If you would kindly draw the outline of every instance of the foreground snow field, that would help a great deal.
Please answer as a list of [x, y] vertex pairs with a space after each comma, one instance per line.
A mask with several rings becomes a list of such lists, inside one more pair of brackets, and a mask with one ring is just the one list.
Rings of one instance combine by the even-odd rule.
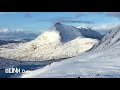
[[72, 58], [64, 60], [60, 62], [56, 62], [51, 64], [52, 65], [48, 65], [45, 67], [44, 68], [33, 71], [28, 71], [20, 77], [23, 78], [47, 78], [45, 77], [55, 78], [59, 77], [63, 78], [67, 77], [68, 78], [76, 77], [75, 78], [79, 77], [82, 78], [94, 78], [92, 77], [99, 78], [120, 78], [120, 26], [118, 26], [114, 28], [99, 42], [100, 43], [96, 46], [90, 51], [83, 53], [82, 54]]
[[50, 65], [48, 65], [45, 67], [44, 68], [33, 71], [28, 71], [20, 77], [23, 78], [44, 78], [48, 77], [47, 78], [51, 77], [53, 78], [60, 77], [64, 78], [65, 77], [75, 77], [75, 78], [79, 77], [83, 78], [92, 77], [110, 78], [114, 77], [112, 78], [120, 77], [120, 52], [117, 51], [120, 50], [120, 47], [115, 47], [117, 48], [102, 50], [104, 51], [95, 52], [97, 51], [87, 52], [85, 53], [75, 57], [61, 61], [62, 62], [57, 62], [53, 63]]

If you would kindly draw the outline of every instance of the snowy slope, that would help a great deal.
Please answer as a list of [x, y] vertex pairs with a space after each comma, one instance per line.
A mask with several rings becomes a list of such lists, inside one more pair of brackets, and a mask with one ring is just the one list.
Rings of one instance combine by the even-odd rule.
[[49, 31], [58, 31], [60, 34], [61, 38], [61, 42], [67, 42], [76, 38], [79, 37], [83, 38], [84, 37], [80, 31], [75, 27], [67, 25], [64, 25], [58, 22], [50, 28], [49, 27]]
[[6, 58], [20, 60], [28, 60], [26, 61], [33, 60], [31, 61], [38, 60], [50, 60], [54, 59], [67, 58], [75, 56], [92, 48], [93, 45], [98, 42], [98, 40], [90, 38], [85, 38], [78, 29], [72, 26], [64, 25], [60, 23], [57, 23], [54, 25], [45, 32], [37, 37], [36, 39], [30, 42], [26, 43], [22, 45], [17, 48], [13, 49], [4, 49], [0, 50], [0, 56]]
[[98, 32], [89, 28], [84, 28], [80, 27], [82, 28], [78, 28], [82, 34], [84, 36], [88, 38], [92, 38], [101, 40], [103, 37], [103, 35], [102, 35]]
[[115, 47], [117, 48], [109, 49], [108, 49], [104, 51], [99, 51], [97, 52], [93, 51], [87, 52], [78, 56], [68, 59], [63, 60], [63, 61], [52, 63], [51, 65], [47, 65], [47, 66], [41, 69], [38, 69], [34, 71], [28, 71], [20, 77], [23, 78], [67, 78], [79, 78], [77, 77], [84, 78], [117, 78], [115, 77], [120, 78], [120, 52], [117, 51], [120, 50], [120, 47]]
[[104, 37], [103, 38], [98, 44], [99, 45], [95, 45], [97, 46], [93, 49], [96, 50], [100, 50], [113, 47], [117, 45], [119, 46], [120, 44], [120, 26], [117, 26], [112, 29], [111, 30], [108, 34]]
[[33, 71], [28, 71], [20, 77], [23, 78], [41, 78], [50, 77], [54, 78], [59, 77], [65, 78], [64, 77], [70, 78], [73, 77], [78, 78], [76, 77], [87, 78], [106, 78], [120, 78], [120, 44], [120, 39], [119, 41], [120, 35], [120, 26], [116, 26], [118, 27], [113, 28], [102, 40], [98, 46], [98, 47], [94, 49], [96, 50], [92, 50], [88, 52], [82, 53], [81, 55], [68, 59], [64, 60], [60, 62], [56, 62], [51, 64], [52, 65], [48, 65], [45, 67], [44, 68]]

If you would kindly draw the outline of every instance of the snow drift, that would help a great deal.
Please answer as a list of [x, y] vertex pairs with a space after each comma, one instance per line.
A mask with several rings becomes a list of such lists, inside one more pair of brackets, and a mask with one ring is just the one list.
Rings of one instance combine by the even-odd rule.
[[72, 26], [64, 25], [58, 22], [42, 34], [39, 36], [34, 40], [30, 42], [23, 44], [17, 48], [11, 49], [4, 49], [0, 50], [0, 57], [9, 58], [9, 59], [24, 60], [28, 60], [32, 61], [37, 60], [47, 60], [58, 59], [67, 58], [75, 56], [92, 48], [94, 44], [98, 42], [98, 40], [96, 39], [88, 38], [84, 37], [80, 31], [76, 28]]

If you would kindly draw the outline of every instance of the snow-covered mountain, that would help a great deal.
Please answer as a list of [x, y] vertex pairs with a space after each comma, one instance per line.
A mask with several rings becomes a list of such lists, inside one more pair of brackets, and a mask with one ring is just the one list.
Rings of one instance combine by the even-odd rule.
[[82, 54], [75, 57], [58, 62], [55, 62], [50, 65], [48, 65], [41, 69], [39, 69], [32, 71], [28, 71], [20, 77], [23, 78], [56, 78], [56, 77], [59, 78], [72, 78], [70, 77], [79, 78], [77, 77], [84, 78], [120, 78], [120, 26], [116, 26], [118, 27], [113, 28], [100, 42], [94, 49], [95, 50], [90, 50], [92, 51], [82, 53]]
[[40, 60], [46, 60], [59, 59], [72, 57], [82, 53], [92, 48], [95, 43], [98, 43], [98, 41], [97, 39], [87, 38], [80, 32], [80, 30], [72, 26], [62, 24], [58, 22], [55, 24], [46, 31], [40, 35], [35, 39], [27, 43], [26, 43], [15, 49], [2, 49], [0, 52], [0, 56], [5, 58], [21, 60], [33, 60], [31, 61]]
[[111, 48], [117, 46], [117, 45], [120, 46], [120, 26], [119, 25], [110, 30], [110, 32], [104, 37], [102, 39], [95, 47], [94, 50], [100, 50], [108, 48]]
[[2, 29], [1, 27], [0, 32], [0, 40], [7, 40], [5, 41], [14, 40], [27, 39], [33, 39], [37, 37], [37, 35], [33, 33], [28, 33], [28, 34], [23, 32], [23, 31], [18, 29], [16, 30], [6, 29], [8, 28]]
[[59, 33], [61, 37], [61, 42], [67, 42], [72, 40], [78, 37], [84, 38], [82, 37], [84, 37], [82, 33], [75, 27], [67, 25], [64, 25], [59, 22], [55, 23], [51, 28], [50, 26], [49, 31], [54, 31], [59, 32]]
[[85, 28], [81, 27], [82, 28], [78, 28], [82, 34], [84, 36], [88, 38], [92, 38], [101, 40], [103, 37], [103, 35], [102, 35], [98, 32], [89, 28]]

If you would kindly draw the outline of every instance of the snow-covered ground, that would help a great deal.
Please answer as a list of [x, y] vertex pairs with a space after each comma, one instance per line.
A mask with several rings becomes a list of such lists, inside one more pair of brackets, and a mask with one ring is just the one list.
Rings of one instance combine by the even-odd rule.
[[64, 60], [60, 62], [56, 62], [51, 64], [52, 65], [47, 65], [47, 66], [41, 69], [39, 69], [32, 71], [28, 71], [20, 77], [23, 78], [44, 78], [48, 77], [51, 78], [56, 78], [58, 77], [63, 78], [67, 77], [68, 78], [72, 78], [72, 77], [76, 78], [80, 77], [81, 78], [115, 78], [120, 78], [120, 26], [116, 26], [118, 27], [113, 28], [94, 48], [90, 51], [83, 53], [82, 54], [72, 58]]
[[94, 47], [94, 50], [100, 50], [108, 48], [112, 48], [118, 46], [120, 46], [120, 26], [117, 26], [112, 29], [111, 30], [106, 36], [102, 38], [102, 40], [98, 43], [99, 44]]
[[28, 71], [20, 77], [25, 78], [48, 78], [50, 77], [54, 78], [59, 77], [63, 78], [67, 77], [67, 78], [71, 77], [75, 77], [75, 78], [79, 77], [84, 78], [93, 77], [97, 78], [98, 77], [103, 78], [101, 77], [109, 78], [113, 78], [120, 77], [120, 47], [115, 47], [117, 48], [103, 50], [101, 51], [95, 51], [87, 52], [75, 57], [61, 61], [62, 62], [57, 62], [53, 63], [50, 65], [48, 65], [45, 67], [44, 68], [33, 71]]

